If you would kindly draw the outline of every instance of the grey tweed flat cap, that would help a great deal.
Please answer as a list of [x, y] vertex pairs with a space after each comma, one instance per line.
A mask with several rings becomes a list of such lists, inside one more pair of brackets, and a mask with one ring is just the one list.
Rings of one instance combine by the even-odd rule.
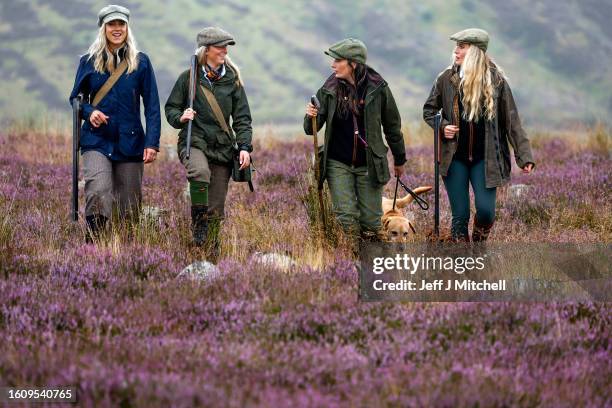
[[220, 28], [216, 27], [206, 27], [197, 34], [197, 43], [198, 47], [213, 45], [214, 46], [218, 46], [235, 45], [235, 41], [232, 35], [224, 30]]
[[450, 36], [450, 40], [472, 44], [478, 47], [486, 52], [488, 47], [489, 39], [489, 34], [484, 30], [476, 28], [469, 28], [456, 33]]
[[102, 26], [102, 25], [114, 20], [121, 20], [127, 23], [129, 22], [130, 14], [130, 10], [122, 6], [116, 5], [108, 5], [101, 9], [98, 15], [98, 26]]

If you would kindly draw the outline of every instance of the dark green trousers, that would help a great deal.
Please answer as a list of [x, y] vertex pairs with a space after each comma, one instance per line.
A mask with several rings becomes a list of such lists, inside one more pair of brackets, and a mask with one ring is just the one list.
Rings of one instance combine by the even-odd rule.
[[331, 195], [334, 213], [345, 231], [352, 234], [358, 234], [362, 232], [377, 232], [381, 229], [382, 206], [382, 197], [383, 185], [373, 185], [369, 178], [366, 166], [356, 168], [329, 158], [327, 162], [327, 170], [326, 177]]

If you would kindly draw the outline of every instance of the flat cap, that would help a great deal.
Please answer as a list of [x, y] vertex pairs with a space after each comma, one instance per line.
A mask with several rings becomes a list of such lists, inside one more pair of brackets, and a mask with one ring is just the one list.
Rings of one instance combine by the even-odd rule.
[[127, 23], [129, 22], [130, 13], [129, 9], [122, 6], [116, 5], [108, 5], [101, 9], [98, 15], [98, 26], [102, 26], [102, 25], [114, 20], [121, 20]]
[[478, 47], [486, 52], [488, 47], [489, 39], [489, 34], [485, 31], [481, 29], [475, 28], [469, 28], [456, 33], [449, 38], [457, 42], [462, 42], [472, 44]]
[[364, 43], [357, 39], [351, 38], [347, 38], [336, 43], [329, 47], [324, 53], [336, 59], [348, 59], [362, 64], [366, 64], [367, 54], [367, 49]]
[[218, 46], [235, 45], [235, 41], [232, 35], [224, 30], [220, 28], [216, 27], [206, 27], [197, 34], [197, 43], [198, 47], [213, 45], [214, 46]]

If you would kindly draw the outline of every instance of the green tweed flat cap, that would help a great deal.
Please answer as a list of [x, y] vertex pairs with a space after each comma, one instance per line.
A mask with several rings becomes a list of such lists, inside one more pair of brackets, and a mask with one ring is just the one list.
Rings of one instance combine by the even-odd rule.
[[206, 27], [197, 34], [197, 43], [198, 47], [207, 46], [211, 45], [220, 47], [228, 45], [235, 45], [235, 41], [232, 35], [224, 30], [220, 28], [216, 27]]
[[336, 59], [348, 59], [362, 64], [366, 64], [367, 54], [367, 49], [364, 43], [357, 39], [351, 38], [347, 38], [336, 43], [329, 47], [324, 53]]
[[481, 29], [475, 28], [469, 28], [456, 33], [450, 36], [450, 40], [472, 44], [478, 47], [486, 52], [488, 47], [489, 39], [489, 34], [485, 31]]
[[98, 15], [98, 25], [99, 27], [111, 21], [116, 20], [121, 20], [127, 23], [129, 22], [130, 12], [127, 8], [117, 5], [108, 5], [101, 9]]

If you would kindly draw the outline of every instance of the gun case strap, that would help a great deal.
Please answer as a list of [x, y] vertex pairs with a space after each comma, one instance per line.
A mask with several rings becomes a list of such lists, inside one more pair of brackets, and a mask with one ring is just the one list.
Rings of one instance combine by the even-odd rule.
[[236, 142], [223, 115], [222, 111], [213, 93], [207, 88], [200, 84], [200, 86], [208, 102], [219, 125], [223, 130], [230, 138], [232, 141], [232, 143], [237, 143]]
[[105, 97], [115, 84], [123, 73], [127, 70], [127, 61], [128, 60], [124, 59], [115, 70], [102, 86], [96, 94], [93, 100], [92, 105], [94, 107], [96, 107], [104, 97]]

